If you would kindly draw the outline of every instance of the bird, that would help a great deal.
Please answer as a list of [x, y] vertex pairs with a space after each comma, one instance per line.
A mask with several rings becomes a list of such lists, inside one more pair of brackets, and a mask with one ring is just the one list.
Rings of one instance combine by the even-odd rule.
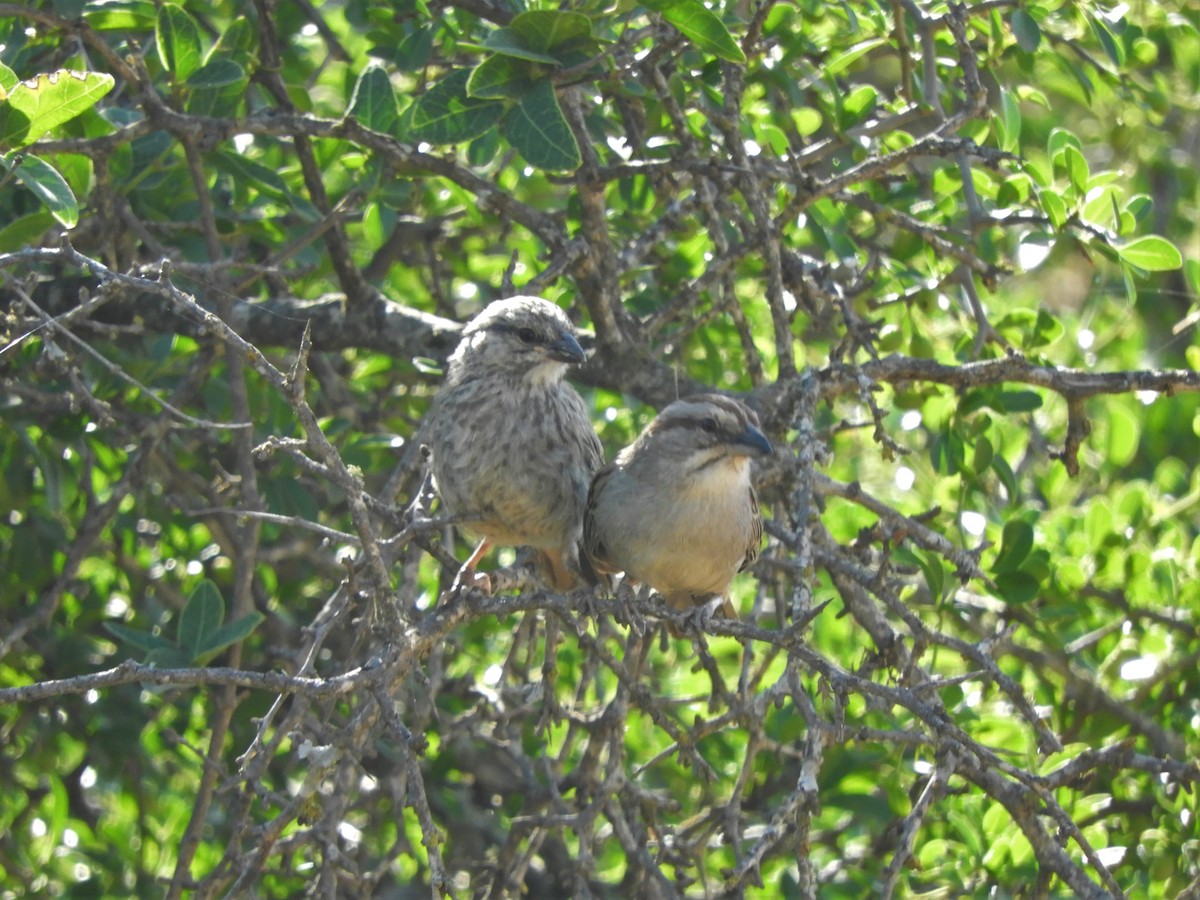
[[471, 583], [490, 593], [490, 580], [474, 569], [491, 545], [533, 548], [545, 583], [554, 590], [565, 591], [584, 586], [578, 557], [584, 508], [592, 475], [603, 464], [603, 450], [582, 397], [564, 379], [569, 367], [586, 361], [570, 318], [555, 304], [535, 296], [517, 296], [491, 302], [465, 325], [429, 414], [428, 447], [434, 485], [444, 508], [458, 524], [481, 539], [456, 576], [452, 589]]
[[733, 577], [757, 560], [763, 527], [757, 496], [751, 481], [750, 459], [773, 453], [755, 412], [738, 400], [709, 392], [690, 396], [669, 403], [632, 443], [596, 473], [589, 491], [583, 526], [583, 560], [599, 577], [624, 572], [628, 580], [646, 585], [662, 595], [671, 610], [697, 612], [704, 623], [718, 612], [725, 618], [737, 618], [729, 593]]

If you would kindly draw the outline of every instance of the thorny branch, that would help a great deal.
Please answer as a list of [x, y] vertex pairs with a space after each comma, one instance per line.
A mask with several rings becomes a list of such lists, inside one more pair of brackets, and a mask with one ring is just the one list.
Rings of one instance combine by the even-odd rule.
[[[1196, 371], [1086, 371], [1041, 365], [1014, 353], [964, 364], [880, 353], [861, 295], [877, 272], [877, 259], [840, 268], [806, 257], [786, 240], [790, 223], [825, 202], [863, 213], [863, 241], [881, 252], [879, 225], [920, 240], [945, 264], [935, 280], [966, 285], [978, 357], [995, 336], [977, 292], [1007, 274], [978, 251], [979, 197], [969, 193], [967, 222], [934, 225], [869, 193], [928, 160], [952, 162], [970, 192], [970, 166], [1005, 167], [1012, 157], [958, 136], [961, 125], [987, 113], [968, 26], [991, 3], [930, 16], [909, 0], [895, 3], [907, 106], [812, 144], [797, 140], [787, 161], [746, 150], [738, 119], [745, 94], [741, 71], [727, 65], [712, 147], [703, 145], [673, 91], [680, 40], [665, 36], [648, 55], [622, 43], [612, 54], [613, 76], [658, 89], [679, 154], [612, 163], [590, 147], [572, 184], [580, 221], [541, 209], [459, 161], [368, 128], [352, 116], [332, 120], [296, 111], [278, 71], [284, 46], [266, 0], [256, 4], [269, 107], [235, 117], [192, 116], [159, 93], [141, 60], [120, 55], [99, 31], [39, 9], [0, 4], [0, 14], [76, 36], [125, 85], [142, 117], [99, 137], [41, 140], [32, 150], [89, 157], [103, 185], [114, 152], [159, 131], [181, 144], [209, 261], [187, 261], [130, 208], [120, 215], [156, 257], [152, 265], [67, 243], [0, 254], [0, 296], [17, 326], [0, 349], [0, 367], [35, 346], [68, 382], [69, 408], [93, 410], [116, 445], [132, 448], [104, 497], [87, 492], [62, 563], [33, 606], [4, 627], [0, 656], [7, 663], [32, 646], [79, 585], [88, 556], [109, 553], [132, 579], [145, 575], [120, 541], [122, 505], [132, 499], [152, 509], [167, 470], [172, 501], [233, 560], [235, 613], [266, 610], [259, 657], [236, 650], [223, 666], [177, 669], [133, 663], [0, 689], [0, 706], [39, 708], [140, 685], [146, 710], [160, 693], [212, 692], [209, 754], [171, 889], [204, 897], [253, 894], [271, 874], [308, 859], [321, 894], [371, 893], [401, 869], [439, 895], [606, 896], [614, 889], [598, 866], [619, 846], [628, 896], [735, 896], [760, 883], [765, 866], [790, 859], [800, 896], [817, 897], [828, 874], [813, 867], [815, 848], [843, 849], [822, 814], [822, 772], [851, 758], [899, 757], [910, 805], [886, 798], [893, 828], [878, 837], [887, 895], [897, 891], [940, 804], [968, 790], [996, 803], [1028, 841], [1042, 878], [1057, 878], [1078, 896], [1121, 896], [1121, 882], [1063, 806], [1070, 791], [1132, 773], [1153, 774], [1165, 791], [1194, 790], [1200, 776], [1184, 735], [1112, 695], [1034, 622], [989, 599], [995, 583], [982, 554], [928, 514], [906, 514], [860, 485], [827, 477], [822, 405], [864, 406], [886, 453], [903, 452], [874, 393], [917, 385], [962, 397], [982, 388], [1024, 384], [1064, 401], [1068, 425], [1057, 455], [1074, 475], [1089, 432], [1087, 400], [1103, 395], [1200, 390]], [[458, 322], [385, 299], [355, 265], [344, 223], [362, 212], [358, 194], [330, 197], [313, 144], [344, 141], [396, 170], [416, 171], [468, 195], [497, 222], [535, 237], [547, 254], [522, 289], [541, 290], [568, 278], [597, 335], [585, 382], [658, 406], [699, 385], [676, 371], [689, 337], [729, 316], [754, 387], [748, 394], [783, 452], [758, 474], [770, 539], [756, 570], [754, 612], [671, 646], [660, 625], [686, 623], [648, 597], [559, 596], [530, 587], [517, 562], [503, 582], [517, 593], [435, 599], [428, 585], [454, 558], [445, 522], [426, 514], [419, 440], [400, 447], [386, 480], [353, 465], [336, 429], [339, 372], [324, 355], [351, 348], [443, 362], [454, 345]], [[237, 135], [290, 142], [319, 221], [265, 261], [226, 253], [202, 150]], [[207, 353], [169, 390], [136, 378], [117, 363], [120, 330], [193, 336]], [[661, 247], [694, 227], [710, 236], [713, 258], [641, 316], [623, 298], [650, 287]], [[1033, 667], [1056, 699], [1121, 721], [1127, 740], [1084, 750], [1056, 733], [1044, 697], [1032, 697], [1021, 667]], [[661, 202], [649, 227], [617, 239], [608, 206], [614, 185], [644, 178]], [[1001, 696], [1024, 751], [998, 746], [947, 698]], [[282, 471], [329, 504], [307, 516], [270, 513], [259, 482]], [[300, 301], [295, 250], [321, 240], [341, 293]], [[0, 380], [32, 422], [49, 423], [65, 409], [33, 376], [1, 367]], [[316, 607], [269, 595], [262, 567], [315, 561]], [[1193, 635], [1187, 617], [1098, 594], [1125, 621], [1168, 625], [1181, 641]], [[800, 318], [846, 335], [845, 352], [806, 366]], [[223, 356], [233, 419], [206, 417], [200, 387]], [[856, 540], [838, 541], [823, 520], [832, 505], [850, 505], [870, 522]], [[217, 864], [192, 872], [216, 798], [225, 818]], [[880, 146], [833, 171], [831, 158], [902, 126], [915, 138], [899, 150]], [[286, 412], [277, 432], [250, 438], [259, 386]], [[944, 563], [962, 586], [934, 599], [912, 559]], [[817, 651], [814, 636], [850, 619], [858, 642], [842, 656]], [[562, 97], [576, 139], [587, 142], [590, 95], [571, 87]], [[186, 439], [214, 459], [186, 480], [172, 456]], [[124, 397], [101, 396], [81, 372], [96, 364], [127, 386]], [[639, 110], [603, 82], [595, 90], [625, 108], [628, 144], [639, 148]], [[763, 52], [767, 1], [754, 8], [747, 52]], [[483, 1], [456, 5], [498, 24], [512, 15]], [[408, 372], [403, 391], [426, 401], [435, 380]], [[454, 231], [456, 215], [422, 231], [433, 250]], [[754, 298], [736, 272], [749, 259], [763, 261]], [[237, 719], [248, 696], [271, 698], [250, 725]], [[746, 309], [760, 302], [771, 333], [756, 334]], [[474, 654], [485, 643], [503, 663], [479, 672]], [[756, 350], [758, 337], [774, 348], [776, 379]], [[938, 61], [954, 47], [956, 73]]]

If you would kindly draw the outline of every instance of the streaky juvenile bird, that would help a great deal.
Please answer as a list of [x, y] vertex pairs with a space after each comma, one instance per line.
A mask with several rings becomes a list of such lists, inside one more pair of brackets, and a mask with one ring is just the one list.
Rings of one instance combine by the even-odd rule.
[[457, 576], [456, 586], [475, 578], [474, 567], [491, 545], [534, 548], [547, 584], [558, 591], [582, 585], [578, 555], [583, 512], [591, 477], [603, 462], [603, 450], [581, 396], [563, 380], [569, 366], [586, 360], [570, 320], [558, 306], [538, 297], [519, 296], [492, 302], [465, 326], [429, 415], [428, 437], [435, 485], [445, 508], [462, 526], [482, 539]]
[[663, 409], [632, 444], [596, 473], [591, 486], [584, 518], [584, 553], [587, 561], [598, 574], [624, 572], [627, 578], [658, 590], [672, 609], [683, 611], [698, 607], [705, 618], [719, 611], [725, 618], [737, 618], [728, 593], [734, 575], [757, 560], [763, 522], [751, 480], [750, 459], [773, 452], [754, 412], [740, 401], [718, 394], [698, 394], [674, 402]]

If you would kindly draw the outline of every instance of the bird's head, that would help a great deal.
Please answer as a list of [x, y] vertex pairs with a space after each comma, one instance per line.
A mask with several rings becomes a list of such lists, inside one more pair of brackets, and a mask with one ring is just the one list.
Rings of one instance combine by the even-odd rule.
[[772, 454], [772, 448], [760, 426], [757, 414], [746, 405], [732, 398], [716, 394], [697, 394], [678, 400], [665, 407], [645, 431], [637, 443], [648, 449], [653, 446], [657, 457], [673, 459], [684, 471], [696, 472], [723, 462], [734, 462], [740, 468], [746, 459]]
[[460, 367], [473, 373], [515, 377], [542, 384], [562, 379], [568, 365], [583, 363], [586, 357], [575, 335], [574, 327], [563, 311], [551, 302], [533, 296], [518, 296], [492, 302], [465, 325], [459, 345], [451, 359], [451, 368]]

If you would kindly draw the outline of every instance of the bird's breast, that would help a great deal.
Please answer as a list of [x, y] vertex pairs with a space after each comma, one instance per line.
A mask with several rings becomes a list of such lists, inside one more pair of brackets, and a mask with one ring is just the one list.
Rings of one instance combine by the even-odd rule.
[[754, 534], [754, 514], [750, 501], [749, 472], [716, 466], [704, 476], [681, 479], [671, 486], [652, 487], [633, 478], [621, 486], [621, 509], [609, 518], [604, 536], [614, 558], [631, 577], [664, 593], [685, 591], [697, 594], [725, 592], [744, 559]]

